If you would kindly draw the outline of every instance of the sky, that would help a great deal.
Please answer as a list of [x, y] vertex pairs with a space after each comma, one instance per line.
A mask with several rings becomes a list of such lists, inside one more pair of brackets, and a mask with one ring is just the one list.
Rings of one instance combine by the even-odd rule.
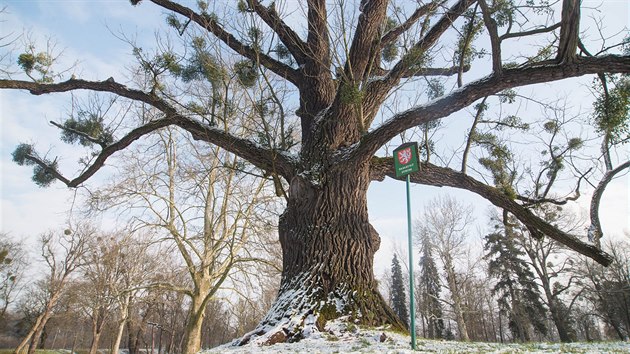
[[[0, 7], [6, 7], [0, 18], [0, 33], [8, 39], [15, 39], [14, 44], [22, 44], [25, 38], [31, 38], [39, 43], [56, 43], [57, 50], [62, 50], [61, 67], [69, 67], [76, 63], [81, 69], [76, 76], [90, 80], [103, 80], [111, 76], [123, 83], [124, 70], [133, 60], [130, 47], [121, 41], [120, 37], [135, 38], [138, 43], [153, 42], [156, 28], [164, 22], [164, 13], [149, 2], [144, 2], [137, 8], [132, 7], [127, 0], [96, 0], [90, 1], [68, 0], [0, 0]], [[0, 231], [33, 245], [38, 235], [48, 230], [63, 228], [68, 210], [80, 208], [76, 191], [66, 189], [59, 182], [44, 190], [31, 182], [31, 168], [17, 166], [11, 159], [11, 153], [20, 142], [34, 142], [39, 151], [50, 151], [50, 156], [61, 156], [60, 168], [68, 173], [76, 170], [76, 154], [72, 148], [58, 140], [58, 131], [46, 122], [61, 119], [71, 98], [70, 94], [46, 95], [35, 97], [25, 92], [0, 90]], [[377, 254], [375, 260], [377, 276], [388, 269], [394, 251], [406, 254], [406, 224], [405, 187], [403, 183], [388, 179], [383, 182], [374, 182], [369, 190], [368, 199], [371, 221], [382, 238], [381, 250]], [[479, 249], [481, 236], [488, 229], [487, 215], [491, 207], [489, 203], [472, 193], [443, 188], [411, 185], [412, 216], [419, 217], [426, 202], [435, 196], [449, 194], [466, 204], [473, 205], [477, 221], [470, 231], [473, 245]], [[619, 237], [630, 228], [630, 179], [627, 174], [615, 180], [609, 187], [602, 201], [601, 219], [605, 234]], [[612, 27], [629, 23], [630, 6], [626, 0], [607, 0], [601, 11]], [[587, 214], [590, 197], [587, 188], [582, 190], [583, 198], [571, 208], [582, 217]], [[571, 93], [575, 80], [553, 86]], [[589, 107], [583, 94], [574, 98], [578, 106]], [[96, 187], [105, 178], [101, 173], [88, 183]], [[600, 3], [592, 1], [583, 1], [585, 7]], [[0, 53], [8, 54], [8, 47], [0, 47]], [[627, 147], [621, 154], [630, 155]]]

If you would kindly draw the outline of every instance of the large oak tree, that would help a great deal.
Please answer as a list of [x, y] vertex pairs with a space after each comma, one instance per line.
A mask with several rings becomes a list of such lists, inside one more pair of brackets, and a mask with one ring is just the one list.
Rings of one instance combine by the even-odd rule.
[[[64, 177], [54, 162], [38, 155], [29, 144], [20, 145], [13, 156], [18, 163], [35, 165], [38, 181], [45, 185], [55, 179], [75, 189], [99, 171], [108, 159], [145, 135], [170, 125], [189, 131], [193, 138], [229, 150], [263, 171], [264, 178], [273, 179], [280, 195], [286, 198], [286, 208], [279, 221], [279, 236], [283, 251], [283, 277], [277, 300], [255, 333], [279, 340], [302, 337], [302, 329], [315, 315], [320, 330], [327, 321], [344, 316], [364, 324], [403, 326], [378, 292], [373, 273], [373, 258], [380, 245], [379, 235], [369, 222], [366, 193], [371, 182], [394, 176], [393, 161], [382, 149], [407, 131], [458, 117], [456, 113], [483, 99], [517, 87], [605, 73], [630, 73], [630, 55], [611, 54], [619, 47], [612, 44], [596, 54], [586, 51], [580, 35], [581, 5], [579, 0], [563, 0], [561, 6], [551, 6], [545, 1], [487, 0], [456, 0], [414, 1], [398, 4], [385, 0], [339, 1], [312, 0], [282, 3], [254, 0], [243, 0], [235, 7], [198, 2], [194, 8], [171, 0], [150, 0], [130, 10], [141, 16], [144, 6], [158, 6], [168, 13], [167, 20], [177, 35], [192, 40], [187, 52], [177, 55], [170, 50], [151, 56], [139, 49], [133, 50], [149, 80], [144, 85], [121, 83], [112, 78], [97, 82], [74, 78], [56, 82], [47, 69], [48, 58], [33, 51], [22, 54], [17, 60], [31, 80], [0, 79], [0, 88], [26, 90], [35, 95], [82, 90], [103, 92], [126, 98], [158, 113], [149, 121], [127, 120], [132, 127], [119, 136], [100, 128], [98, 117], [85, 117], [59, 125], [66, 139], [99, 148], [85, 169], [75, 178]], [[461, 171], [424, 161], [421, 171], [410, 176], [414, 184], [451, 187], [476, 193], [514, 216], [536, 236], [545, 235], [604, 265], [612, 260], [603, 250], [553, 226], [534, 214], [527, 206], [544, 201], [517, 195], [514, 191], [485, 183], [467, 170], [467, 145]], [[275, 107], [275, 113], [268, 113], [261, 104], [260, 135], [235, 135], [216, 126], [216, 112], [205, 109], [199, 92], [178, 98], [174, 94], [183, 82], [193, 86], [204, 79], [211, 84], [204, 99], [213, 100], [232, 71], [244, 86], [268, 83], [265, 100]], [[274, 87], [281, 80], [295, 93], [297, 110], [291, 114]], [[414, 104], [403, 110], [388, 104], [391, 95], [409, 86]], [[517, 43], [545, 43], [541, 52], [521, 55], [506, 54]], [[451, 90], [430, 88], [437, 76], [457, 79]], [[466, 72], [486, 69], [485, 76], [467, 80]], [[217, 41], [216, 51], [208, 48], [207, 38]], [[292, 131], [290, 119], [300, 123]], [[233, 70], [226, 70], [226, 63], [231, 61]]]

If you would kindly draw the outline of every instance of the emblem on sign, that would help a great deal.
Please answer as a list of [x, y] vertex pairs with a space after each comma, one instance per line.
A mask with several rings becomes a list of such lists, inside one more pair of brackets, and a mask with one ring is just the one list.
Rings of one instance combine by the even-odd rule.
[[419, 171], [419, 162], [417, 142], [411, 142], [403, 144], [394, 150], [394, 160], [396, 176], [399, 177], [403, 177], [411, 173]]
[[397, 152], [399, 162], [401, 163], [399, 164], [405, 165], [409, 163], [412, 159], [412, 152], [410, 147], [409, 147]]

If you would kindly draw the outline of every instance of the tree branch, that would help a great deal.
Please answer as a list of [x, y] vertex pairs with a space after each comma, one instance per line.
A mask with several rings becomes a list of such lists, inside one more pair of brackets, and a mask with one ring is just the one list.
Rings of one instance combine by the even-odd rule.
[[492, 51], [493, 72], [498, 75], [501, 75], [502, 70], [501, 53], [501, 45], [500, 40], [498, 35], [498, 31], [496, 21], [492, 17], [488, 6], [485, 0], [478, 0], [478, 4], [479, 4], [482, 10], [483, 17], [485, 25], [489, 33]]
[[480, 98], [491, 95], [510, 88], [558, 80], [603, 72], [630, 73], [630, 56], [607, 55], [599, 57], [578, 57], [574, 62], [551, 65], [533, 66], [504, 70], [501, 76], [494, 74], [470, 83], [459, 89], [453, 91], [450, 95], [446, 95], [438, 99], [395, 115], [379, 127], [364, 135], [360, 143], [352, 154], [355, 158], [369, 159], [383, 145], [400, 133], [415, 126], [443, 118], [468, 106]]
[[217, 21], [210, 16], [203, 14], [199, 14], [187, 7], [169, 0], [151, 0], [152, 2], [161, 7], [172, 11], [192, 20], [194, 22], [211, 33], [237, 53], [263, 66], [297, 86], [303, 78], [298, 71], [283, 63], [270, 57], [251, 47], [244, 44], [231, 34], [224, 29]]
[[349, 52], [349, 57], [345, 65], [345, 78], [350, 82], [355, 83], [362, 80], [368, 66], [374, 55], [379, 55], [380, 51], [374, 50], [374, 42], [380, 39], [380, 29], [385, 18], [387, 4], [387, 0], [373, 0], [369, 1], [361, 1], [360, 12], [355, 34]]
[[467, 164], [469, 152], [471, 148], [476, 131], [476, 126], [477, 126], [482, 115], [485, 110], [485, 104], [489, 96], [485, 96], [482, 100], [479, 105], [469, 132], [464, 150], [462, 156], [461, 173], [466, 175], [467, 171]]
[[579, 31], [580, 9], [580, 0], [564, 0], [563, 3], [561, 17], [561, 23], [560, 36], [557, 56], [556, 58], [559, 62], [564, 61], [571, 61], [575, 60], [577, 53]]
[[248, 0], [251, 7], [258, 15], [279, 37], [282, 42], [287, 48], [296, 60], [297, 64], [303, 64], [305, 59], [305, 53], [306, 43], [302, 41], [298, 35], [281, 19], [278, 13], [275, 9], [275, 3], [273, 3], [268, 7], [264, 6], [257, 0]]
[[[460, 65], [451, 67], [443, 68], [430, 68], [412, 69], [408, 69], [402, 72], [401, 78], [423, 77], [432, 76], [451, 76], [459, 73], [460, 69]], [[386, 75], [389, 71], [380, 67], [372, 70], [372, 76], [376, 77]], [[470, 65], [465, 65], [463, 68], [464, 72], [470, 71]]]
[[109, 145], [101, 151], [93, 163], [75, 179], [65, 182], [70, 187], [76, 187], [87, 180], [103, 166], [107, 158], [119, 151], [124, 149], [137, 139], [158, 129], [171, 125], [176, 125], [190, 132], [195, 139], [205, 141], [219, 146], [247, 160], [259, 168], [277, 173], [290, 180], [294, 172], [294, 163], [288, 155], [278, 151], [267, 149], [246, 139], [236, 137], [225, 131], [218, 129], [182, 115], [174, 108], [155, 94], [129, 88], [110, 79], [103, 81], [91, 81], [71, 79], [64, 82], [52, 84], [42, 84], [28, 81], [12, 80], [0, 80], [0, 89], [20, 89], [27, 90], [32, 94], [37, 95], [83, 89], [111, 93], [151, 105], [164, 113], [165, 117], [147, 123], [129, 132], [122, 138], [116, 142]]
[[[471, 191], [483, 197], [494, 205], [508, 211], [529, 228], [537, 230], [583, 255], [590, 257], [599, 263], [606, 266], [612, 262], [612, 257], [597, 247], [583, 242], [573, 235], [563, 232], [540, 218], [526, 208], [512, 200], [498, 189], [487, 185], [459, 172], [446, 168], [424, 163], [420, 171], [410, 175], [410, 180], [415, 183], [440, 187], [445, 186]], [[371, 179], [381, 181], [387, 176], [396, 179], [403, 180], [395, 177], [393, 158], [384, 158], [374, 157], [371, 161]]]
[[533, 30], [527, 31], [510, 33], [510, 32], [504, 34], [499, 37], [500, 41], [511, 38], [523, 37], [538, 34], [551, 32], [555, 30], [561, 26], [560, 22], [548, 27], [546, 27], [538, 28]]
[[607, 186], [612, 180], [615, 175], [630, 167], [630, 161], [626, 161], [626, 162], [618, 166], [614, 169], [607, 171], [606, 173], [595, 189], [591, 200], [590, 213], [591, 224], [588, 230], [589, 239], [598, 246], [600, 246], [600, 240], [603, 236], [603, 234], [599, 218], [599, 208], [602, 196]]
[[428, 31], [426, 35], [413, 46], [390, 71], [387, 81], [394, 83], [401, 77], [401, 72], [407, 71], [410, 66], [416, 63], [418, 55], [420, 56], [433, 46], [442, 35], [475, 1], [473, 0], [460, 0], [444, 14], [436, 24]]
[[394, 41], [399, 38], [402, 34], [414, 25], [419, 19], [433, 11], [439, 6], [443, 4], [447, 0], [442, 0], [438, 1], [434, 1], [428, 4], [422, 6], [415, 10], [413, 14], [403, 23], [387, 32], [381, 39], [381, 49], [386, 45]]
[[[331, 60], [330, 55], [329, 33], [327, 19], [326, 0], [308, 0], [308, 29], [307, 42], [309, 62], [306, 68], [308, 71], [305, 75], [312, 79], [321, 80], [325, 77], [326, 81], [332, 81], [332, 77], [330, 73], [330, 66]], [[324, 77], [319, 77], [320, 73]]]
[[94, 144], [100, 145], [104, 149], [107, 145], [108, 144], [104, 141], [91, 136], [91, 135], [87, 134], [84, 132], [74, 129], [66, 127], [61, 124], [57, 123], [53, 121], [49, 121], [49, 123], [60, 129], [80, 136]]
[[[458, 18], [474, 3], [474, 0], [460, 0], [444, 14], [436, 24], [428, 31], [426, 35], [415, 44], [394, 66], [387, 74], [384, 78], [371, 81], [366, 88], [366, 97], [364, 101], [368, 104], [363, 110], [367, 112], [373, 112], [383, 101], [387, 96], [390, 90], [399, 82], [401, 78], [411, 76], [410, 72], [414, 70], [415, 65], [421, 64], [424, 55], [428, 49], [430, 49], [451, 25]], [[415, 68], [416, 72], [421, 70], [421, 66]]]

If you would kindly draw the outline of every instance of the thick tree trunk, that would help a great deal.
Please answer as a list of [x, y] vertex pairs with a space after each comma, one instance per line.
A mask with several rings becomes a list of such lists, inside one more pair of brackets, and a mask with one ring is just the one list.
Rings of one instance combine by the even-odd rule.
[[189, 310], [188, 319], [185, 330], [183, 343], [182, 352], [186, 354], [195, 354], [201, 350], [202, 329], [205, 307], [204, 297], [197, 295], [192, 298], [191, 306]]
[[[369, 165], [358, 166], [343, 166], [323, 168], [319, 171], [312, 169], [297, 176], [291, 181], [287, 208], [280, 218], [279, 229], [280, 240], [283, 251], [283, 271], [279, 294], [273, 306], [256, 330], [243, 337], [240, 344], [244, 344], [258, 336], [265, 335], [261, 340], [268, 343], [299, 340], [313, 331], [322, 330], [327, 321], [344, 317], [348, 321], [368, 325], [392, 325], [395, 329], [404, 330], [404, 326], [379, 293], [373, 273], [373, 258], [380, 245], [380, 239], [376, 231], [369, 223], [366, 194], [369, 182]], [[321, 170], [328, 170], [325, 175], [319, 174]]]

